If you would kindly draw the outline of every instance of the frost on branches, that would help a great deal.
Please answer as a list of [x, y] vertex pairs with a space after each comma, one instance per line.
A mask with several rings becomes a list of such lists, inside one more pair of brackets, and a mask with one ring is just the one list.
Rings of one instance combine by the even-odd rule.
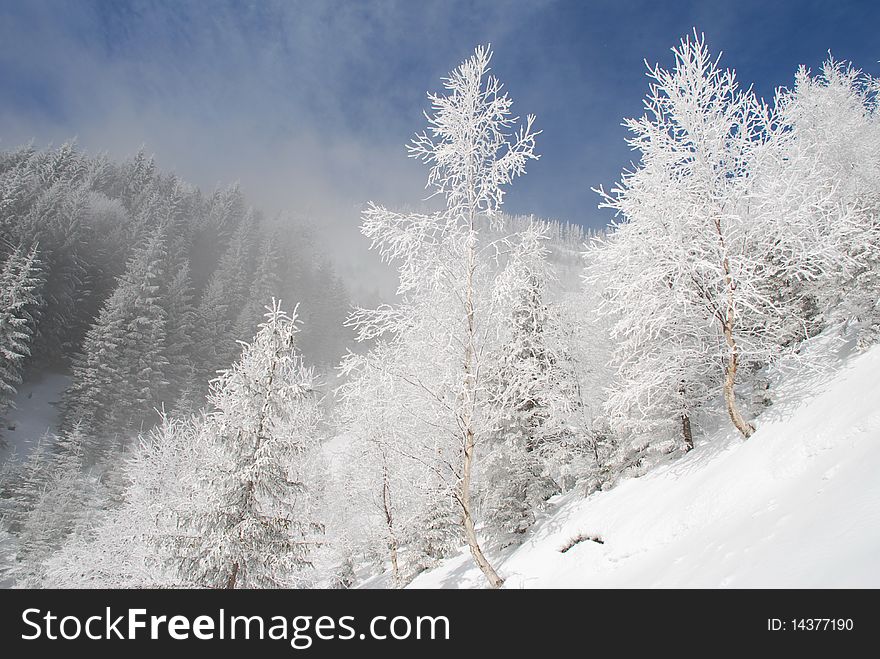
[[[504, 188], [525, 171], [526, 162], [537, 158], [532, 116], [522, 125], [511, 113], [511, 101], [489, 69], [491, 51], [481, 47], [444, 80], [446, 95], [428, 94], [432, 105], [428, 131], [415, 137], [408, 152], [429, 165], [427, 188], [445, 200], [445, 209], [431, 214], [399, 214], [372, 203], [364, 213], [362, 230], [385, 260], [398, 263], [400, 305], [356, 312], [353, 319], [361, 340], [384, 338], [386, 356], [379, 368], [394, 381], [394, 416], [413, 428], [394, 449], [423, 465], [435, 475], [437, 504], [443, 506], [448, 492], [454, 499], [461, 528], [472, 555], [493, 588], [504, 583], [483, 552], [475, 530], [477, 513], [474, 491], [479, 456], [501, 424], [502, 412], [494, 406], [490, 363], [511, 316], [507, 297], [499, 289], [508, 279], [494, 280], [498, 265], [513, 250], [537, 243], [521, 236], [482, 242], [480, 228], [487, 218], [498, 227]], [[343, 368], [354, 382], [376, 371], [368, 367], [369, 357], [350, 356]], [[359, 385], [353, 383], [343, 396], [352, 399]]]
[[608, 193], [599, 188], [605, 206], [615, 209], [622, 217], [610, 239], [591, 251], [589, 279], [606, 281], [604, 310], [615, 319], [612, 333], [619, 378], [606, 406], [613, 417], [644, 431], [653, 419], [674, 419], [681, 425], [683, 445], [692, 446], [689, 418], [721, 390], [731, 422], [747, 438], [755, 429], [742, 410], [736, 391], [744, 370], [752, 373], [807, 336], [810, 281], [825, 284], [854, 267], [857, 260], [848, 248], [863, 232], [852, 207], [838, 203], [834, 183], [818, 165], [818, 152], [795, 137], [779, 109], [766, 106], [749, 90], [740, 90], [733, 71], [723, 69], [711, 57], [702, 37], [695, 34], [674, 49], [674, 69], [648, 68], [652, 81], [643, 117], [624, 122], [631, 132], [630, 145], [641, 153], [640, 165]]
[[240, 360], [211, 383], [211, 411], [187, 420], [163, 415], [162, 423], [143, 440], [127, 470], [129, 484], [122, 507], [109, 513], [92, 531], [72, 541], [48, 563], [46, 584], [71, 587], [197, 587], [256, 588], [305, 586], [314, 584], [313, 558], [322, 541], [323, 527], [318, 515], [321, 472], [317, 467], [318, 425], [321, 415], [311, 370], [305, 367], [295, 345], [296, 315], [288, 316], [275, 301], [252, 343], [243, 343]]
[[162, 415], [160, 424], [143, 437], [125, 467], [126, 486], [122, 505], [109, 511], [92, 529], [70, 539], [61, 550], [47, 561], [43, 585], [49, 587], [86, 588], [127, 588], [198, 587], [202, 585], [182, 572], [183, 561], [179, 560], [179, 545], [193, 541], [191, 530], [182, 524], [182, 520], [191, 519], [207, 506], [205, 492], [198, 485], [205, 454], [204, 437], [199, 431], [201, 418], [183, 419]]
[[855, 230], [846, 248], [849, 270], [840, 272], [833, 284], [823, 280], [804, 283], [805, 293], [819, 321], [830, 322], [842, 316], [859, 330], [859, 341], [863, 346], [876, 341], [880, 335], [880, 309], [877, 292], [880, 287], [880, 126], [878, 107], [880, 81], [843, 62], [830, 58], [815, 75], [803, 67], [798, 70], [792, 90], [781, 89], [777, 99], [779, 123], [790, 128], [792, 146], [812, 151], [812, 168], [833, 185], [833, 194], [838, 207], [849, 210]]
[[295, 347], [296, 315], [288, 316], [275, 301], [252, 343], [243, 343], [241, 359], [212, 382], [209, 401], [214, 410], [206, 417], [203, 432], [209, 434], [205, 472], [202, 477], [209, 503], [206, 510], [190, 522], [200, 535], [188, 553], [193, 562], [191, 574], [202, 575], [200, 581], [219, 587], [277, 587], [309, 584], [313, 553], [320, 542], [323, 529], [315, 513], [315, 454], [319, 442], [318, 427], [320, 412], [312, 371], [305, 366]]
[[31, 353], [31, 343], [41, 302], [42, 279], [36, 245], [26, 250], [19, 246], [7, 255], [0, 268], [0, 419], [7, 412], [17, 391], [17, 386], [21, 383], [24, 363]]
[[535, 522], [535, 513], [549, 497], [558, 492], [561, 479], [556, 471], [564, 461], [560, 453], [573, 444], [573, 429], [568, 425], [576, 403], [577, 387], [573, 365], [556, 311], [547, 302], [546, 228], [534, 225], [519, 233], [516, 242], [506, 241], [506, 263], [493, 283], [494, 305], [508, 313], [507, 322], [502, 325], [498, 343], [486, 360], [488, 404], [495, 422], [495, 430], [485, 449], [484, 465], [478, 483], [482, 511], [487, 525], [501, 542], [508, 543], [526, 531]]

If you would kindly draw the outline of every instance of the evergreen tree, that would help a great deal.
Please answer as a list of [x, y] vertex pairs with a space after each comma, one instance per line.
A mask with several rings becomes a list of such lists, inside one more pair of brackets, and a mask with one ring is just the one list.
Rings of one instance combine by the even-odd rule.
[[83, 449], [85, 436], [78, 427], [57, 439], [47, 476], [24, 520], [20, 534], [15, 573], [17, 586], [38, 587], [43, 585], [45, 561], [58, 550], [70, 535], [89, 526], [97, 517], [102, 504], [102, 497], [99, 485], [91, 476], [83, 471]]
[[206, 382], [214, 378], [219, 370], [235, 361], [238, 350], [235, 324], [239, 313], [245, 302], [248, 290], [248, 277], [253, 224], [245, 221], [239, 228], [213, 274], [197, 307], [197, 349], [199, 361], [199, 381]]
[[161, 404], [160, 396], [167, 386], [168, 361], [166, 355], [166, 313], [161, 304], [161, 288], [164, 276], [165, 252], [165, 238], [161, 226], [142, 246], [135, 250], [114, 292], [104, 305], [95, 323], [86, 335], [81, 352], [74, 365], [71, 385], [64, 400], [64, 427], [69, 429], [80, 422], [86, 432], [99, 435], [136, 429], [155, 414], [153, 410]]
[[39, 307], [42, 280], [36, 245], [28, 250], [18, 247], [9, 254], [0, 268], [0, 419], [11, 406], [21, 380], [24, 364], [30, 353], [30, 344], [36, 324], [36, 317]]
[[168, 386], [163, 400], [178, 405], [180, 400], [193, 386], [194, 369], [195, 327], [196, 313], [193, 301], [193, 295], [188, 261], [184, 261], [177, 268], [163, 292], [162, 305], [166, 319], [165, 356], [168, 362], [167, 376]]
[[241, 359], [212, 382], [209, 400], [213, 408], [202, 426], [208, 447], [201, 484], [210, 505], [185, 523], [195, 537], [194, 546], [180, 556], [181, 572], [205, 587], [280, 587], [313, 583], [311, 568], [315, 551], [323, 528], [317, 517], [315, 462], [320, 412], [311, 371], [304, 366], [295, 346], [296, 314], [288, 317], [275, 301], [252, 343], [243, 344]]
[[44, 187], [13, 227], [13, 235], [23, 244], [38, 244], [44, 281], [42, 289], [43, 311], [34, 336], [32, 354], [43, 365], [65, 364], [78, 346], [88, 322], [82, 311], [89, 296], [86, 262], [83, 255], [86, 238], [84, 223], [87, 214], [88, 192], [82, 183], [57, 178], [53, 176], [51, 185]]
[[504, 271], [499, 276], [498, 291], [504, 295], [503, 306], [511, 310], [510, 322], [506, 328], [506, 336], [496, 351], [495, 362], [490, 368], [491, 390], [490, 403], [495, 409], [497, 427], [490, 443], [481, 476], [482, 504], [487, 521], [500, 537], [523, 534], [534, 521], [534, 512], [551, 496], [560, 490], [550, 475], [550, 462], [561, 458], [559, 448], [571, 433], [567, 423], [571, 414], [575, 387], [567, 357], [562, 350], [561, 331], [558, 320], [544, 301], [546, 278], [544, 253], [539, 242], [544, 236], [537, 226], [521, 234], [521, 241]]
[[175, 418], [163, 415], [160, 424], [142, 437], [130, 460], [125, 463], [125, 491], [120, 504], [106, 513], [93, 527], [70, 537], [61, 550], [43, 563], [44, 585], [48, 587], [130, 588], [135, 587], [198, 587], [188, 575], [176, 573], [180, 552], [189, 548], [190, 539], [180, 521], [192, 518], [204, 505], [204, 497], [200, 497], [198, 469], [204, 464], [204, 447], [200, 440], [198, 418]]
[[39, 439], [25, 458], [19, 462], [11, 461], [0, 482], [0, 501], [2, 505], [0, 512], [0, 520], [11, 533], [16, 535], [20, 533], [31, 510], [45, 486], [52, 472], [51, 439], [48, 434]]
[[148, 155], [143, 145], [131, 160], [123, 165], [121, 174], [120, 187], [117, 193], [124, 206], [132, 213], [136, 210], [138, 200], [142, 198], [143, 192], [150, 187], [157, 173], [154, 158]]
[[253, 337], [253, 333], [263, 319], [266, 305], [270, 304], [271, 300], [279, 297], [281, 291], [280, 268], [280, 255], [276, 235], [269, 235], [262, 243], [255, 273], [246, 298], [236, 320], [235, 327], [235, 337], [241, 340], [250, 341]]
[[435, 567], [439, 561], [452, 555], [460, 549], [465, 539], [462, 532], [461, 508], [455, 491], [448, 482], [435, 477], [430, 479], [421, 495], [427, 505], [422, 506], [420, 514], [415, 520], [415, 527], [421, 529], [409, 549], [415, 554], [410, 560], [414, 576], [421, 571]]

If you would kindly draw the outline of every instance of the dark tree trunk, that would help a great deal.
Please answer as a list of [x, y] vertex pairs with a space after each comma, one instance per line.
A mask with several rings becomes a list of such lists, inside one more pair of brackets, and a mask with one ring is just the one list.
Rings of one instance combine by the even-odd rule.
[[233, 566], [227, 582], [226, 589], [234, 589], [236, 586], [237, 576], [239, 568], [239, 564], [236, 562]]
[[690, 418], [688, 414], [681, 414], [682, 432], [686, 453], [694, 448], [693, 442]]

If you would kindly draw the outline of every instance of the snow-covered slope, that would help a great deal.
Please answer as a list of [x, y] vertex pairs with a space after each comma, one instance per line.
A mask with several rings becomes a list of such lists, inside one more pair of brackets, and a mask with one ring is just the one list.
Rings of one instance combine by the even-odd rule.
[[[560, 497], [522, 545], [505, 556], [495, 556], [508, 588], [564, 587], [880, 587], [880, 345], [860, 355], [847, 357], [848, 346], [837, 349], [827, 337], [818, 347], [832, 364], [825, 371], [777, 375], [776, 402], [760, 419], [758, 431], [747, 441], [723, 427], [682, 458], [586, 499], [577, 492]], [[417, 578], [411, 587], [484, 587], [484, 580], [465, 551]], [[560, 551], [578, 537], [602, 539], [603, 545], [585, 538], [564, 553]]]

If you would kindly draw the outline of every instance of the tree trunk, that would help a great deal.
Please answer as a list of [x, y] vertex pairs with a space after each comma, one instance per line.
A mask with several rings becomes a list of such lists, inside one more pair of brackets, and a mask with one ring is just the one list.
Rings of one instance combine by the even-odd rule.
[[682, 432], [686, 453], [694, 448], [692, 434], [690, 418], [688, 414], [681, 414]]
[[473, 558], [484, 574], [492, 588], [501, 587], [503, 581], [486, 558], [481, 549], [475, 531], [475, 524], [472, 512], [470, 487], [475, 451], [475, 439], [473, 427], [473, 410], [475, 406], [477, 393], [476, 372], [477, 371], [475, 338], [476, 332], [474, 302], [474, 272], [476, 268], [475, 231], [474, 214], [472, 209], [470, 220], [470, 233], [469, 237], [465, 308], [467, 327], [467, 338], [464, 363], [465, 385], [465, 398], [461, 417], [464, 439], [462, 474], [460, 482], [459, 500], [462, 510], [465, 536]]
[[236, 583], [239, 566], [238, 562], [234, 563], [234, 564], [228, 579], [226, 586], [227, 589], [233, 589], [236, 587]]
[[713, 221], [718, 235], [723, 254], [722, 267], [727, 294], [727, 309], [721, 320], [724, 337], [730, 351], [725, 370], [724, 391], [724, 397], [728, 413], [735, 427], [747, 438], [753, 434], [754, 428], [741, 414], [736, 404], [735, 393], [735, 382], [738, 363], [738, 349], [733, 334], [733, 329], [736, 321], [735, 298], [736, 283], [733, 278], [729, 260], [726, 253], [726, 246], [722, 229], [720, 217], [715, 217]]
[[736, 403], [735, 392], [735, 381], [738, 364], [738, 356], [737, 347], [729, 328], [725, 328], [725, 337], [731, 352], [725, 369], [724, 392], [724, 396], [727, 410], [731, 420], [737, 429], [742, 433], [745, 438], [749, 438], [753, 433], [755, 429], [751, 424], [747, 422], [740, 412]]
[[398, 558], [398, 544], [396, 539], [392, 538], [390, 545], [391, 562], [392, 566], [392, 572], [394, 587], [400, 589], [402, 585], [400, 576]]
[[[386, 524], [389, 532], [389, 543], [392, 572], [394, 587], [399, 589], [401, 586], [398, 559], [398, 543], [394, 529], [393, 517], [388, 474], [387, 465], [383, 463], [383, 506], [386, 520]], [[383, 460], [386, 458], [383, 453]]]
[[476, 563], [486, 577], [492, 588], [499, 588], [504, 582], [486, 558], [481, 549], [476, 536], [474, 521], [471, 509], [470, 494], [470, 483], [474, 449], [474, 440], [473, 433], [468, 429], [466, 433], [466, 442], [464, 458], [463, 473], [461, 483], [459, 500], [463, 511], [463, 523], [467, 542], [471, 553]]
[[[690, 418], [687, 411], [683, 411], [680, 414], [682, 433], [685, 450], [686, 453], [694, 448]], [[678, 393], [683, 410], [687, 409], [686, 402], [686, 390], [684, 382], [679, 385]]]

